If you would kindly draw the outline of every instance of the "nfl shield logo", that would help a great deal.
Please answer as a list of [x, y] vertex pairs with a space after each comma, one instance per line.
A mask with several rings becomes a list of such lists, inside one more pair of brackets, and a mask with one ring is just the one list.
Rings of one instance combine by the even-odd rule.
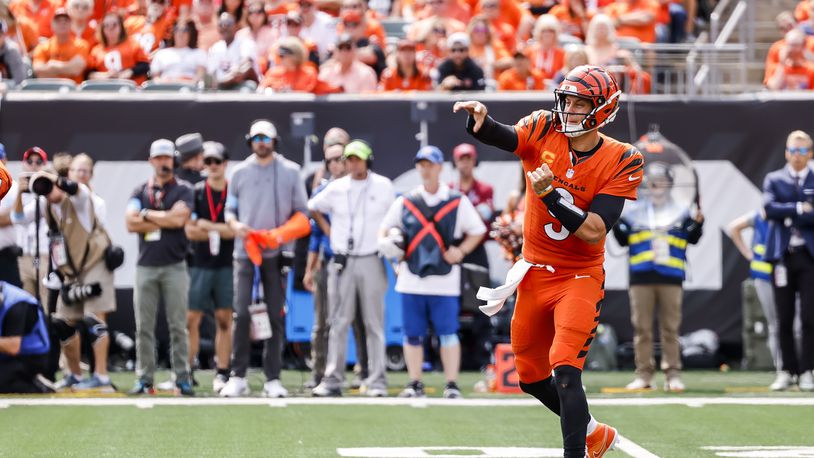
[[566, 173], [566, 177], [570, 179], [571, 178], [573, 178], [574, 174], [574, 170], [572, 169], [568, 169]]

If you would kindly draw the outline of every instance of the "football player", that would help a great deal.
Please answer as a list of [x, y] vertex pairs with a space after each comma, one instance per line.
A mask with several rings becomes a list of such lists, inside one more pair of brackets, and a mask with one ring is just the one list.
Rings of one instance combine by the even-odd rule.
[[452, 110], [468, 112], [467, 131], [482, 142], [515, 153], [521, 161], [527, 178], [523, 257], [508, 273], [506, 285], [493, 290], [482, 288], [478, 297], [489, 302], [481, 308], [487, 314], [496, 314], [507, 297], [517, 290], [517, 299], [511, 326], [511, 339], [521, 388], [560, 416], [565, 457], [600, 457], [619, 440], [616, 429], [598, 422], [590, 415], [581, 377], [586, 355], [596, 333], [604, 292], [604, 239], [620, 216], [626, 199], [634, 199], [642, 177], [644, 160], [640, 152], [630, 145], [601, 134], [598, 129], [614, 120], [619, 107], [620, 88], [613, 77], [599, 66], [580, 66], [570, 71], [555, 91], [555, 108], [551, 111], [537, 110], [513, 126], [500, 123], [490, 117], [485, 105], [476, 101], [457, 102]]

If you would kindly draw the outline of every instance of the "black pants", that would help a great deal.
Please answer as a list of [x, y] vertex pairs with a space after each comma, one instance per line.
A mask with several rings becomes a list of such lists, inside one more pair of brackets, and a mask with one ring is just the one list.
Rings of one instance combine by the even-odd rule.
[[18, 265], [18, 247], [13, 245], [13, 246], [0, 249], [0, 280], [1, 280], [18, 287], [22, 287], [22, 282], [20, 276]]
[[44, 392], [41, 386], [34, 381], [36, 375], [46, 371], [48, 363], [48, 355], [9, 357], [5, 356], [0, 356], [0, 393], [40, 393]]
[[[814, 369], [814, 259], [804, 246], [795, 249], [784, 255], [782, 264], [787, 272], [787, 281], [785, 286], [781, 287], [777, 285], [777, 271], [779, 264], [775, 264], [775, 271], [774, 292], [778, 318], [780, 347], [782, 355], [782, 369], [794, 375]], [[799, 292], [800, 298], [800, 317], [802, 325], [802, 351], [799, 355], [795, 346], [793, 326], [795, 316], [796, 296]]]

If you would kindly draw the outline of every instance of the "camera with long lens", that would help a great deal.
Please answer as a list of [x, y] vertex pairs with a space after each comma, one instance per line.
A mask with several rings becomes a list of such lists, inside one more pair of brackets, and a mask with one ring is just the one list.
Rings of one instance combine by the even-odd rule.
[[73, 305], [81, 303], [88, 299], [100, 296], [102, 292], [102, 288], [99, 282], [96, 282], [87, 284], [73, 283], [65, 285], [62, 288], [61, 294], [63, 302], [67, 305]]
[[29, 182], [29, 190], [35, 194], [42, 196], [50, 194], [56, 184], [49, 175], [43, 172], [37, 172], [30, 177]]

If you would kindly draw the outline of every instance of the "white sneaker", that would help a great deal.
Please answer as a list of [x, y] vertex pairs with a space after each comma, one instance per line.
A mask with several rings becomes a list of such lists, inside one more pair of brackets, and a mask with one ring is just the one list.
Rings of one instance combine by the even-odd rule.
[[645, 380], [640, 377], [638, 377], [635, 379], [625, 387], [628, 390], [649, 390], [653, 389], [653, 388], [650, 382]]
[[276, 398], [283, 398], [288, 396], [288, 391], [281, 383], [278, 379], [267, 381], [264, 385], [263, 394], [265, 397]]
[[217, 374], [213, 380], [212, 384], [213, 392], [216, 393], [220, 393], [227, 384], [229, 379], [225, 375]]
[[171, 379], [157, 384], [155, 387], [158, 391], [174, 391], [176, 387], [175, 381]]
[[679, 376], [672, 376], [665, 379], [664, 390], [667, 392], [672, 392], [679, 393], [685, 391], [685, 386], [681, 380]]
[[807, 371], [799, 375], [798, 384], [800, 391], [814, 391], [814, 373], [811, 371]]
[[364, 394], [369, 397], [387, 397], [388, 393], [386, 389], [380, 388], [369, 388], [365, 390]]
[[792, 375], [788, 372], [784, 371], [778, 371], [775, 381], [768, 387], [772, 391], [783, 391], [789, 389], [794, 383]]
[[232, 376], [218, 394], [222, 397], [241, 397], [248, 396], [250, 392], [246, 378], [240, 377]]

